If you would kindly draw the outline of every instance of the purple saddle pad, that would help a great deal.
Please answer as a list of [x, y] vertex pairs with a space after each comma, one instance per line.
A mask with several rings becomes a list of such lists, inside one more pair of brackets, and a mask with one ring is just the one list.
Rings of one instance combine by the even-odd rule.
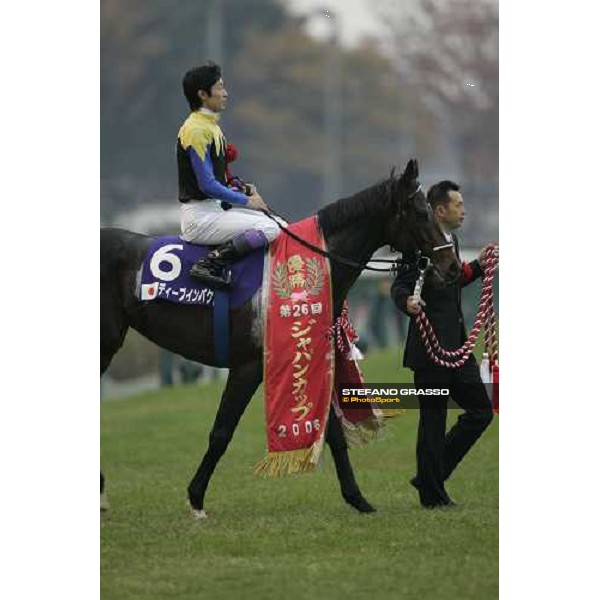
[[[160, 236], [154, 240], [142, 264], [139, 276], [138, 298], [143, 301], [160, 300], [181, 304], [213, 306], [215, 294], [214, 289], [188, 275], [192, 265], [201, 258], [205, 257], [215, 246], [202, 246], [185, 242], [176, 236]], [[258, 248], [231, 266], [233, 287], [229, 293], [229, 308], [237, 308], [250, 299], [262, 284], [264, 255], [264, 249]]]

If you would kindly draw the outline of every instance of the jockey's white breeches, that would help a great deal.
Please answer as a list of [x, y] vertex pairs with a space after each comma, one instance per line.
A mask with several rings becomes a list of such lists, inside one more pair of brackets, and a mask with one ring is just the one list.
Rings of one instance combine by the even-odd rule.
[[[198, 244], [219, 245], [228, 241], [250, 229], [255, 229], [263, 232], [268, 241], [272, 242], [279, 234], [281, 230], [275, 222], [261, 212], [233, 205], [232, 209], [224, 211], [221, 207], [220, 201], [212, 199], [202, 200], [203, 201], [192, 200], [186, 203], [181, 203], [181, 237], [184, 241]], [[283, 219], [278, 219], [283, 226], [288, 225]]]

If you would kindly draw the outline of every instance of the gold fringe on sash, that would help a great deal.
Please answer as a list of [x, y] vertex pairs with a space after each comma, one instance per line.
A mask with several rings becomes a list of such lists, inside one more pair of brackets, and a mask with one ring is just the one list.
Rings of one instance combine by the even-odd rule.
[[314, 444], [310, 447], [288, 451], [274, 452], [269, 452], [265, 458], [261, 462], [257, 464], [254, 470], [255, 475], [267, 478], [275, 478], [287, 475], [314, 471], [318, 465], [318, 453], [314, 451], [319, 444]]
[[374, 417], [364, 420], [357, 424], [353, 423], [342, 416], [341, 420], [344, 436], [349, 446], [354, 447], [366, 444], [383, 436], [383, 418]]
[[404, 416], [406, 413], [406, 409], [402, 408], [394, 409], [388, 408], [381, 409], [381, 410], [385, 419], [394, 418], [400, 416]]

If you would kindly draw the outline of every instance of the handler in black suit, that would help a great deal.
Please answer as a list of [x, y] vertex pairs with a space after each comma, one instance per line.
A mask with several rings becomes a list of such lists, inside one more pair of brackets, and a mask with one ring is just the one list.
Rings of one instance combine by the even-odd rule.
[[[493, 415], [491, 404], [481, 379], [477, 363], [472, 354], [462, 367], [454, 369], [439, 367], [429, 358], [420, 337], [415, 320], [411, 318], [404, 355], [404, 365], [414, 371], [414, 383], [417, 388], [436, 387], [449, 388], [451, 398], [465, 411], [446, 436], [447, 396], [419, 396], [420, 417], [417, 446], [417, 476], [410, 481], [417, 488], [422, 506], [430, 508], [455, 504], [446, 493], [444, 484], [461, 460], [491, 422]], [[476, 261], [462, 264], [461, 276], [457, 283], [438, 290], [424, 282], [421, 303], [412, 295], [418, 276], [416, 264], [409, 262], [401, 267], [391, 289], [391, 295], [396, 306], [410, 317], [419, 313], [424, 305], [428, 317], [442, 347], [447, 350], [457, 350], [465, 342], [466, 336], [461, 301], [461, 288], [481, 276], [485, 258], [483, 250]], [[442, 181], [429, 188], [428, 197], [436, 219], [449, 241], [454, 243], [456, 253], [460, 260], [457, 238], [451, 232], [462, 225], [464, 218], [464, 202], [458, 185], [450, 181]]]

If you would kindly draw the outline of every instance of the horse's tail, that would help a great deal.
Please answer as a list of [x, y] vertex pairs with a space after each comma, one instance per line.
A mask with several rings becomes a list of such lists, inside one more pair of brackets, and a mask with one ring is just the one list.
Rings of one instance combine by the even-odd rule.
[[100, 332], [101, 374], [105, 371], [114, 355], [121, 346], [125, 338], [129, 325], [125, 309], [128, 299], [135, 294], [135, 275], [152, 238], [121, 229], [109, 228], [102, 228], [100, 234], [100, 281], [101, 327]]
[[148, 239], [146, 236], [122, 229], [114, 228], [101, 228], [100, 233], [100, 259], [101, 277], [108, 270], [121, 269], [131, 267], [131, 260], [135, 258], [135, 245], [136, 238], [141, 240]]

